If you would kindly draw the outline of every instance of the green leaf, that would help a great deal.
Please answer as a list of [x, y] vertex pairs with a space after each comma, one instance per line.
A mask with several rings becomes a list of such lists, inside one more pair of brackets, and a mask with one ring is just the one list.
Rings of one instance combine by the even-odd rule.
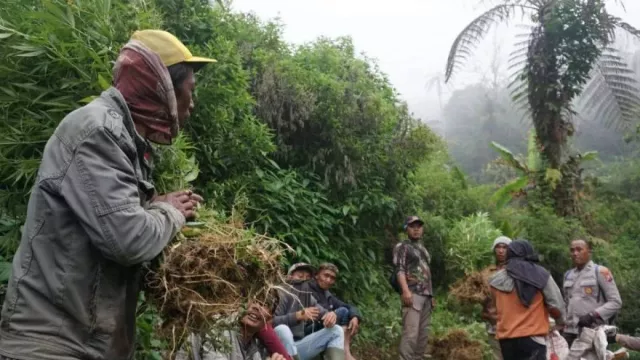
[[99, 96], [94, 95], [93, 96], [89, 96], [84, 98], [78, 101], [81, 103], [89, 103], [98, 97]]
[[589, 161], [596, 160], [598, 157], [598, 152], [596, 151], [589, 151], [582, 154], [581, 155], [581, 160], [584, 161]]
[[102, 90], [107, 90], [110, 86], [109, 82], [100, 74], [98, 74], [98, 82]]
[[367, 252], [372, 261], [375, 261], [375, 254], [372, 249], [367, 249]]
[[46, 52], [46, 50], [44, 49], [38, 49], [40, 50], [31, 51], [29, 52], [16, 54], [16, 56], [21, 57], [33, 57], [38, 56]]
[[2, 261], [4, 262], [0, 262], [0, 281], [1, 283], [5, 283], [11, 278], [12, 268], [12, 263], [10, 262], [6, 262]]
[[199, 172], [198, 168], [195, 168], [187, 173], [184, 178], [184, 181], [188, 183], [196, 180], [199, 174]]
[[342, 212], [345, 217], [348, 213], [350, 209], [351, 208], [347, 205], [344, 205], [342, 209]]
[[280, 170], [280, 168], [278, 164], [273, 160], [271, 159], [267, 159], [272, 166], [277, 169]]
[[545, 173], [545, 177], [544, 178], [550, 185], [552, 189], [555, 189], [557, 185], [560, 181], [562, 178], [562, 174], [560, 170], [556, 169], [548, 168]]
[[8, 95], [12, 97], [16, 97], [17, 95], [12, 89], [5, 87], [0, 87], [0, 89]]
[[511, 151], [502, 145], [496, 142], [492, 141], [490, 145], [499, 153], [500, 157], [504, 160], [511, 166], [516, 169], [521, 171], [524, 173], [528, 173], [527, 167], [519, 161]]
[[151, 339], [150, 343], [152, 347], [156, 347], [156, 348], [161, 346], [162, 344], [162, 342], [160, 340], [156, 339]]
[[13, 35], [13, 33], [0, 33], [0, 39], [5, 39]]
[[525, 175], [506, 184], [493, 194], [490, 200], [491, 202], [495, 203], [497, 208], [501, 208], [505, 206], [512, 198], [512, 193], [516, 192], [520, 190], [527, 185], [529, 181], [529, 176]]

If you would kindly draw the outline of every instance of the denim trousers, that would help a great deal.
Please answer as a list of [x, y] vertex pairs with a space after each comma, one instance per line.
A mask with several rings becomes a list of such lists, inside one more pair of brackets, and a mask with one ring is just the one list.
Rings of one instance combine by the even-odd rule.
[[274, 329], [278, 337], [291, 357], [296, 356], [301, 360], [310, 360], [320, 354], [328, 348], [333, 348], [344, 349], [344, 332], [341, 326], [336, 325], [330, 328], [325, 328], [306, 336], [302, 339], [295, 341], [290, 328], [286, 325], [278, 325]]

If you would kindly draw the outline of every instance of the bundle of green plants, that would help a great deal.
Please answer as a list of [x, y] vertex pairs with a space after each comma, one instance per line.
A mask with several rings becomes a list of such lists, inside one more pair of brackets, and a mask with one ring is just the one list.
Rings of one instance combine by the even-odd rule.
[[[288, 247], [281, 241], [255, 232], [244, 225], [244, 209], [246, 205], [246, 198], [239, 197], [230, 215], [226, 217], [221, 212], [204, 205], [198, 209], [196, 220], [188, 223], [156, 261], [149, 265], [145, 283], [146, 300], [158, 310], [164, 321], [158, 335], [169, 343], [173, 352], [178, 348], [189, 333], [206, 333], [222, 319], [234, 317], [250, 300], [266, 301], [267, 295], [274, 286], [282, 282], [281, 262]], [[190, 146], [184, 137], [180, 136], [171, 147], [158, 149], [155, 182], [161, 192], [187, 189], [198, 174], [197, 165], [192, 157], [186, 156]]]

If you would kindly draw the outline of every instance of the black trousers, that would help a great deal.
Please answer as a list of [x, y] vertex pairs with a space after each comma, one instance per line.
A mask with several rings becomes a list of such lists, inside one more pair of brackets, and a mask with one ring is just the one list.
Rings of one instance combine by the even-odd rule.
[[546, 360], [546, 346], [536, 342], [529, 337], [525, 337], [521, 338], [505, 339], [500, 340], [500, 345], [502, 354], [504, 360]]

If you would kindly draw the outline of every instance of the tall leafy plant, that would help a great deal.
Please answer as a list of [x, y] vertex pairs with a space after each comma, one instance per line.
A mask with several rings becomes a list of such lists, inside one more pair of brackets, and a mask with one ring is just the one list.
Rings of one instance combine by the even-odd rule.
[[[544, 166], [536, 139], [535, 131], [531, 130], [528, 136], [528, 143], [526, 161], [515, 155], [507, 148], [496, 142], [492, 142], [491, 146], [498, 152], [499, 156], [498, 162], [514, 170], [518, 175], [518, 177], [510, 181], [494, 193], [491, 199], [499, 209], [503, 207], [513, 198], [518, 198], [527, 194], [527, 189], [535, 187], [541, 177], [554, 189], [562, 179], [563, 174], [558, 170]], [[580, 165], [585, 161], [595, 160], [598, 152], [590, 151], [574, 156]]]
[[[586, 89], [585, 95], [592, 99], [603, 121], [622, 124], [636, 121], [640, 102], [638, 87], [630, 69], [611, 47], [618, 29], [637, 37], [640, 32], [619, 18], [608, 14], [603, 0], [506, 0], [473, 20], [456, 38], [450, 51], [446, 69], [446, 80], [450, 79], [455, 70], [460, 67], [482, 37], [496, 24], [509, 19], [520, 13], [530, 16], [533, 22], [527, 40], [519, 44], [513, 54], [514, 61], [513, 68], [517, 69], [513, 83], [514, 100], [528, 111], [537, 135], [543, 158], [551, 169], [563, 171], [563, 164], [570, 160], [565, 151], [568, 138], [573, 135], [573, 101]], [[571, 192], [573, 183], [563, 180], [552, 192], [557, 214], [574, 215], [577, 207]]]

